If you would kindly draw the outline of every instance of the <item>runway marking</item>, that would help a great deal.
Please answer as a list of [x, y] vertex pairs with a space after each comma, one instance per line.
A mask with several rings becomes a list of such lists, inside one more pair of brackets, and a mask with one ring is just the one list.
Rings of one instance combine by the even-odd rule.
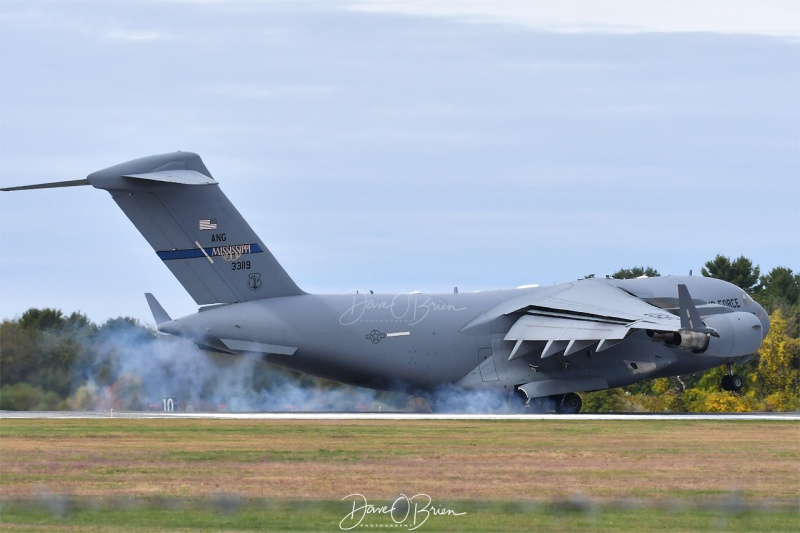
[[621, 414], [457, 414], [431, 413], [357, 413], [295, 412], [245, 413], [230, 413], [208, 412], [204, 413], [162, 412], [57, 412], [0, 411], [0, 419], [26, 418], [61, 419], [119, 418], [124, 419], [164, 419], [168, 418], [189, 419], [267, 420], [396, 420], [400, 421], [413, 420], [468, 420], [479, 421], [502, 420], [572, 420], [576, 421], [597, 420], [727, 420], [742, 421], [746, 420], [769, 421], [800, 421], [800, 412], [784, 413], [699, 413], [651, 414], [643, 413]]

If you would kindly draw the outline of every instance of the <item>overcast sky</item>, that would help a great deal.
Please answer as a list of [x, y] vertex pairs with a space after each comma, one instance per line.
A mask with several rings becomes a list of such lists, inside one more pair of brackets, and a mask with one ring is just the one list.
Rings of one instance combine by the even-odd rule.
[[[308, 292], [478, 290], [560, 282], [648, 264], [666, 275], [696, 272], [717, 254], [749, 257], [765, 271], [781, 265], [800, 271], [800, 9], [795, 1], [655, 2], [600, 1], [548, 2], [482, 1], [156, 1], [0, 1], [0, 186], [82, 178], [98, 169], [146, 155], [182, 150], [198, 152], [225, 192], [298, 284]], [[152, 291], [174, 317], [192, 313], [197, 307], [104, 190], [80, 188], [0, 193], [0, 318], [15, 318], [32, 306], [84, 312], [96, 322], [129, 315], [153, 324], [143, 293]]]

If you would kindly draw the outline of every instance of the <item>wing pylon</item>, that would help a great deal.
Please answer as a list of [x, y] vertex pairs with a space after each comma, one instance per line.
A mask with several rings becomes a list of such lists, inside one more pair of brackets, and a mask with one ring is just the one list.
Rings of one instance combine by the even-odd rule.
[[679, 311], [681, 323], [681, 330], [685, 331], [709, 334], [716, 337], [719, 336], [714, 328], [707, 327], [702, 321], [698, 311], [693, 301], [685, 284], [678, 284], [679, 302]]

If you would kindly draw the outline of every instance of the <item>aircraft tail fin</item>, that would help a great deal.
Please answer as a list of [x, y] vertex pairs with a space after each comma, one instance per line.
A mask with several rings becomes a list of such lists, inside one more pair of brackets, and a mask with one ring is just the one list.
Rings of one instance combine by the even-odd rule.
[[92, 173], [84, 180], [29, 186], [22, 188], [40, 188], [91, 184], [96, 188], [106, 190], [149, 243], [159, 257], [199, 305], [240, 302], [275, 297], [304, 294], [294, 282], [223, 193], [198, 155], [187, 152], [175, 152], [136, 159]]
[[292, 295], [303, 294], [225, 195], [197, 154], [185, 152], [176, 152], [137, 159], [90, 174], [87, 178], [94, 187], [107, 190], [164, 262], [198, 304], [229, 303]]

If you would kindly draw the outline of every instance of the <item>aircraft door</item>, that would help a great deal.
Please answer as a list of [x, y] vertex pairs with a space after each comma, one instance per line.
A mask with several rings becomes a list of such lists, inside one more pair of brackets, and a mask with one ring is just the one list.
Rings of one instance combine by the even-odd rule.
[[499, 379], [496, 369], [493, 352], [492, 348], [479, 348], [479, 368], [482, 380], [483, 382], [498, 381]]

